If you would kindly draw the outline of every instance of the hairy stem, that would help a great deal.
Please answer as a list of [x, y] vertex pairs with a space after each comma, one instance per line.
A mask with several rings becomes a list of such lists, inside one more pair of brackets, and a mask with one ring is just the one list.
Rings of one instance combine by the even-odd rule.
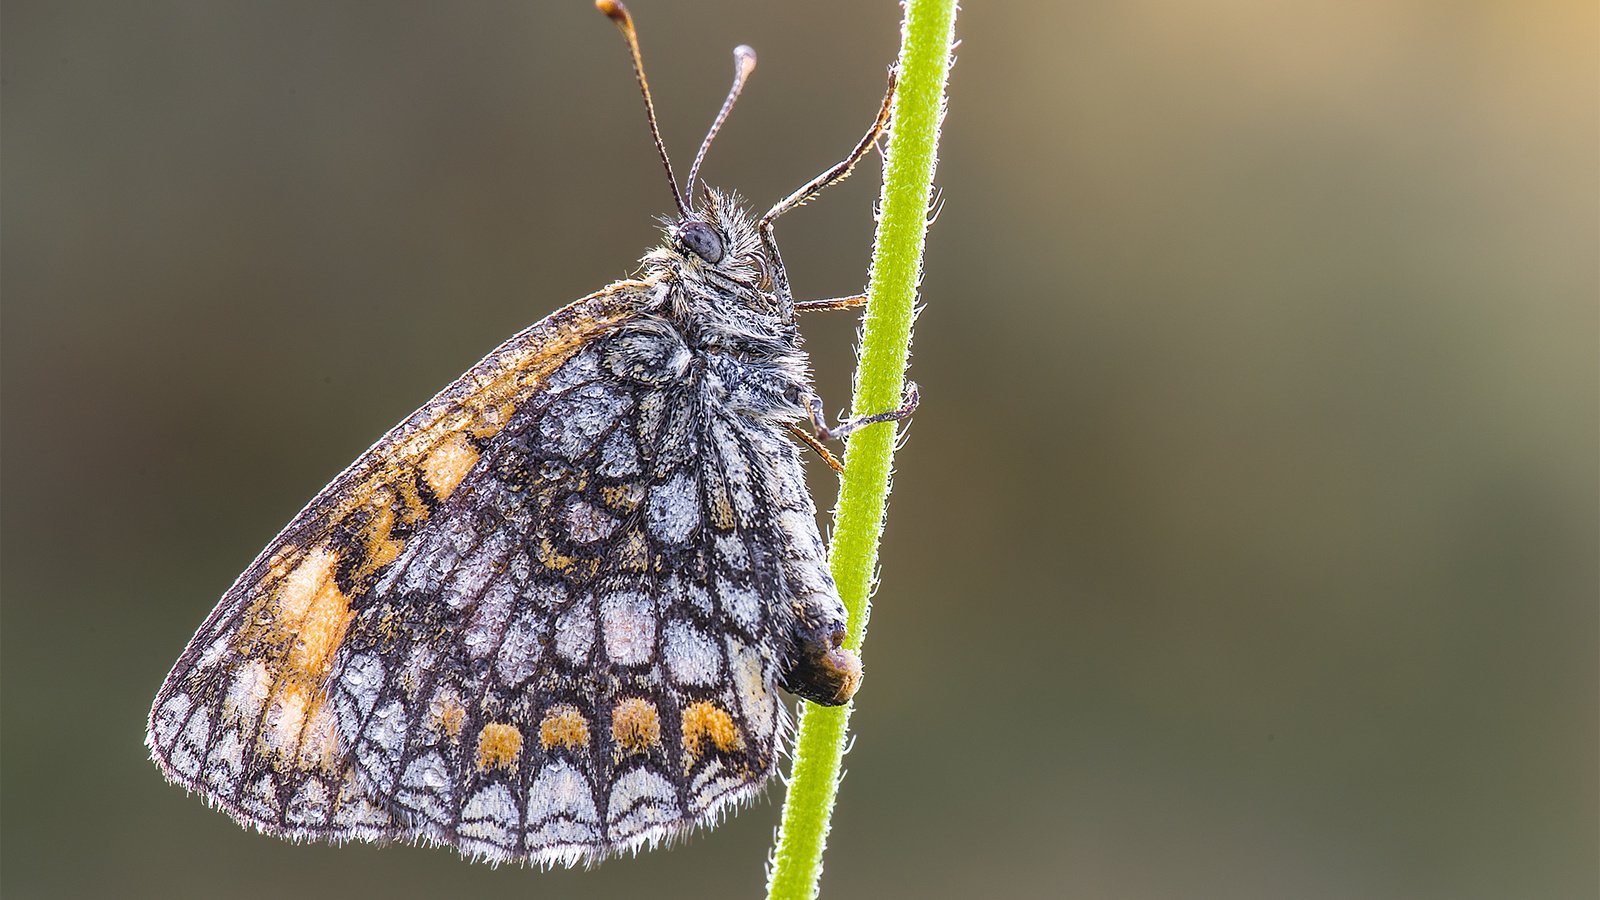
[[[900, 406], [924, 246], [955, 19], [956, 0], [907, 0], [896, 90], [869, 287], [869, 297], [852, 406], [854, 416], [874, 414]], [[798, 900], [817, 896], [826, 840], [837, 792], [851, 706], [828, 708], [803, 703], [795, 745], [793, 769], [774, 852], [768, 887], [768, 900]], [[830, 566], [849, 615], [848, 647], [860, 653], [869, 614], [869, 603], [890, 480], [897, 426], [885, 423], [865, 428], [849, 437], [830, 553]]]

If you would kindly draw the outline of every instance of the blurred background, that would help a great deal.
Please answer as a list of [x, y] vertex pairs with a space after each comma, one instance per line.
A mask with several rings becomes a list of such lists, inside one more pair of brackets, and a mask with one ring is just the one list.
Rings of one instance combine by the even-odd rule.
[[[1592, 898], [1597, 882], [1597, 174], [1596, 9], [1592, 2], [969, 3], [937, 179], [947, 204], [931, 234], [913, 370], [925, 397], [899, 461], [851, 754], [823, 879], [826, 897]], [[296, 846], [248, 833], [163, 781], [140, 744], [148, 702], [188, 637], [233, 578], [307, 499], [370, 442], [504, 338], [562, 304], [630, 273], [669, 206], [619, 35], [586, 1], [423, 4], [14, 2], [4, 20], [3, 878], [6, 897], [758, 896], [781, 792], [683, 846], [583, 872], [487, 869], [438, 849]], [[897, 3], [633, 2], [667, 143], [684, 170], [727, 85], [735, 43], [755, 45], [762, 63], [704, 171], [763, 207], [843, 155], [872, 117], [899, 40]], [[856, 291], [867, 275], [877, 163], [779, 227], [796, 290], [813, 298]], [[855, 320], [846, 314], [805, 320], [824, 398], [847, 406]], [[831, 509], [834, 480], [814, 464], [818, 504]]]

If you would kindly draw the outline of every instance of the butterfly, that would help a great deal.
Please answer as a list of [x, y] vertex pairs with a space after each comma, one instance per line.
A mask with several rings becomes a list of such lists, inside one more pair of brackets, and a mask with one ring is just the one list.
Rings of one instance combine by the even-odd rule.
[[[795, 302], [774, 238], [773, 221], [848, 175], [889, 127], [893, 83], [873, 124], [849, 156], [755, 218], [733, 196], [705, 187], [692, 202], [679, 187], [659, 134], [632, 19], [620, 2], [597, 2], [626, 37], [654, 142], [678, 205], [659, 246], [643, 256], [641, 274], [578, 300], [514, 336], [380, 439], [308, 504], [237, 579], [191, 640], [153, 701], [146, 742], [164, 775], [253, 829], [297, 840], [405, 842], [452, 846], [472, 860], [572, 865], [660, 844], [752, 798], [774, 771], [790, 726], [779, 688], [821, 705], [847, 703], [861, 682], [860, 659], [841, 646], [846, 621], [805, 484], [797, 437], [839, 468], [821, 441], [910, 415], [919, 401], [913, 385], [899, 409], [827, 425], [795, 323], [799, 311], [859, 307], [865, 297]], [[735, 81], [689, 171], [690, 196], [706, 152], [756, 63], [753, 50], [737, 48]]]

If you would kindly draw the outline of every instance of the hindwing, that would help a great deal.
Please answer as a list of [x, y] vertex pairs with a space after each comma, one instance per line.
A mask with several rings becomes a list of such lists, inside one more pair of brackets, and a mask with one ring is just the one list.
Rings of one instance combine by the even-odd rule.
[[774, 767], [786, 720], [776, 689], [793, 645], [794, 599], [833, 592], [797, 452], [775, 426], [756, 424], [689, 387], [646, 383], [619, 375], [614, 344], [653, 293], [649, 282], [625, 282], [571, 305], [509, 341], [377, 443], [308, 505], [232, 587], [189, 645], [156, 699], [147, 740], [167, 775], [254, 828], [295, 838], [405, 840], [451, 845], [475, 859], [572, 863], [659, 842], [753, 795]]

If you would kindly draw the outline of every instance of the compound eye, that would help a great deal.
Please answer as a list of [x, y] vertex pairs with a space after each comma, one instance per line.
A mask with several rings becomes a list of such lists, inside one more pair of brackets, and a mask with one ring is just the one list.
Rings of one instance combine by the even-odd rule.
[[714, 229], [705, 223], [691, 222], [680, 230], [679, 237], [683, 244], [706, 262], [714, 264], [721, 261], [725, 252], [721, 238]]

